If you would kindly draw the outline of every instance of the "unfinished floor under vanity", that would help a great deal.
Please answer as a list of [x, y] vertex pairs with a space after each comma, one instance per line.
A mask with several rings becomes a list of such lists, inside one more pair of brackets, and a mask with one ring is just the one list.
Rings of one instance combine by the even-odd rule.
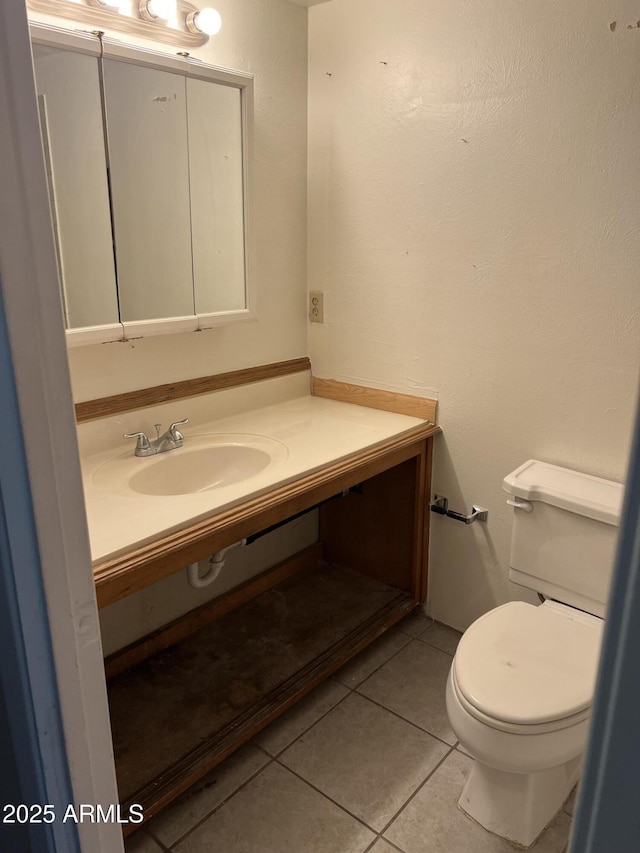
[[110, 680], [109, 696], [119, 790], [123, 803], [143, 803], [149, 815], [247, 739], [415, 606], [410, 595], [348, 569], [319, 563], [286, 580]]

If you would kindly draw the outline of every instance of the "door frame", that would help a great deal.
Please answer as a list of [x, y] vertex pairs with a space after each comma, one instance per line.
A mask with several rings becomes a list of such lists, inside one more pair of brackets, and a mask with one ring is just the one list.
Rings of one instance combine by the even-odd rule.
[[[76, 434], [73, 404], [40, 134], [25, 0], [6, 0], [0, 4], [0, 160], [0, 280], [29, 485], [42, 582], [46, 599], [52, 658], [48, 668], [57, 685], [59, 714], [65, 741], [68, 772], [74, 803], [108, 806], [118, 802], [102, 652]], [[117, 824], [83, 822], [76, 825], [82, 850], [123, 853], [121, 826]], [[40, 747], [44, 756], [51, 745], [41, 740]], [[31, 634], [31, 626], [22, 624], [24, 636]], [[16, 578], [20, 567], [14, 566]]]

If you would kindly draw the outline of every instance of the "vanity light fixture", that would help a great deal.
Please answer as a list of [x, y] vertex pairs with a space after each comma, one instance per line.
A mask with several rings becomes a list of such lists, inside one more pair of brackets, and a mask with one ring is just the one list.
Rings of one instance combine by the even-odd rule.
[[177, 13], [177, 4], [176, 0], [140, 0], [139, 7], [139, 11], [140, 17], [146, 20], [155, 21], [158, 19], [166, 20], [170, 20], [176, 17]]
[[211, 7], [206, 7], [201, 10], [189, 13], [186, 18], [186, 26], [191, 32], [204, 34], [210, 36], [217, 34], [220, 30], [222, 25], [222, 19], [220, 13], [215, 9]]
[[27, 0], [27, 6], [31, 11], [64, 18], [96, 28], [117, 30], [178, 46], [182, 49], [198, 47], [206, 43], [209, 37], [218, 33], [222, 24], [221, 15], [210, 6], [199, 10], [191, 0], [123, 0]]

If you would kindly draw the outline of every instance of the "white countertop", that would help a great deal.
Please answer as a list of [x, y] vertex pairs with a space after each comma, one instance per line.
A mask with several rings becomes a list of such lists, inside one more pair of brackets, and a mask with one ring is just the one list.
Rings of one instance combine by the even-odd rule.
[[[133, 456], [133, 446], [122, 438], [122, 431], [131, 430], [132, 417], [104, 419], [102, 425], [88, 424], [79, 427], [82, 466], [92, 557], [96, 564], [252, 498], [424, 424], [422, 419], [307, 395], [208, 421], [203, 413], [182, 429], [185, 436], [184, 447], [144, 459]], [[260, 472], [240, 482], [190, 494], [153, 496], [140, 494], [130, 490], [125, 481], [119, 490], [108, 490], [94, 482], [94, 474], [100, 467], [117, 458], [126, 471], [129, 459], [132, 466], [157, 464], [160, 457], [173, 457], [189, 449], [189, 442], [202, 444], [204, 435], [222, 437], [239, 434], [278, 443], [274, 461]], [[188, 416], [192, 402], [188, 398], [179, 405]], [[109, 441], [96, 442], [97, 429], [102, 436], [109, 435]]]

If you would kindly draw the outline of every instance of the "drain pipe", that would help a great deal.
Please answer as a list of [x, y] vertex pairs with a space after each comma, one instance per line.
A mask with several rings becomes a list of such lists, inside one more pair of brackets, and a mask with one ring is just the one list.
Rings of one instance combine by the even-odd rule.
[[189, 585], [197, 589], [208, 586], [218, 578], [225, 564], [224, 554], [231, 549], [238, 546], [251, 544], [258, 539], [328, 503], [344, 497], [353, 492], [361, 494], [361, 485], [356, 485], [299, 512], [256, 533], [249, 536], [213, 554], [208, 561], [208, 571], [201, 577], [199, 573], [199, 563], [193, 563], [186, 568]]
[[247, 539], [245, 538], [216, 552], [209, 558], [207, 572], [202, 576], [200, 575], [198, 562], [192, 564], [187, 567], [187, 573], [188, 581], [190, 586], [197, 589], [205, 587], [217, 580], [225, 564], [225, 554], [230, 550], [238, 546], [247, 544]]

